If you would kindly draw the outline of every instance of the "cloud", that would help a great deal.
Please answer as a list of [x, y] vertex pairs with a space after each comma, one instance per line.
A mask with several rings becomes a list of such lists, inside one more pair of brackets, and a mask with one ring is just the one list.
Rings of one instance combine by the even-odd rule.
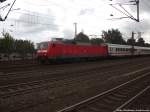
[[68, 29], [65, 29], [63, 30], [64, 38], [71, 39], [74, 37], [74, 32], [72, 30]]
[[129, 32], [133, 31], [138, 32], [149, 32], [150, 30], [150, 23], [148, 19], [144, 19], [143, 21], [138, 22], [132, 21], [128, 21], [128, 23], [123, 25], [122, 28], [124, 31]]
[[[13, 38], [22, 39], [28, 39], [35, 42], [45, 41], [50, 39], [54, 34], [55, 32], [59, 32], [59, 25], [56, 24], [56, 17], [49, 11], [51, 10], [47, 10], [47, 12], [43, 13], [32, 12], [28, 11], [19, 10], [18, 12], [17, 10], [17, 15], [19, 12], [19, 18], [8, 18], [5, 22], [1, 22], [0, 25], [1, 32], [4, 29], [9, 32], [15, 37]], [[12, 13], [12, 16], [15, 16], [16, 13]], [[11, 17], [10, 15], [9, 17]]]
[[[127, 36], [131, 36], [131, 32], [133, 31], [137, 32], [138, 31], [144, 32], [144, 36], [148, 35], [150, 23], [149, 21], [150, 15], [150, 4], [149, 0], [140, 0], [140, 22], [136, 22], [130, 19], [126, 19], [111, 21], [106, 19], [112, 18], [108, 15], [113, 14], [114, 14], [114, 19], [116, 15], [120, 17], [125, 16], [110, 6], [108, 5], [111, 3], [118, 3], [116, 2], [124, 3], [132, 0], [111, 0], [113, 1], [105, 0], [92, 0], [94, 1], [88, 0], [62, 0], [58, 1], [54, 0], [38, 0], [38, 2], [34, 0], [31, 3], [31, 0], [21, 0], [16, 2], [14, 8], [21, 8], [21, 10], [20, 11], [16, 11], [11, 12], [8, 18], [8, 19], [11, 18], [15, 19], [14, 25], [13, 28], [9, 25], [7, 21], [5, 23], [1, 23], [1, 24], [0, 28], [3, 29], [3, 25], [4, 26], [8, 24], [8, 30], [11, 28], [11, 30], [13, 30], [15, 37], [16, 35], [19, 37], [17, 38], [28, 37], [32, 40], [35, 41], [44, 41], [49, 38], [46, 37], [52, 37], [56, 35], [58, 37], [73, 38], [74, 36], [74, 32], [73, 23], [76, 22], [78, 23], [78, 31], [80, 31], [80, 29], [84, 29], [87, 34], [99, 34], [102, 30], [114, 28], [117, 28], [127, 34], [128, 32]], [[132, 14], [136, 17], [136, 6], [131, 6], [125, 5], [124, 7]], [[27, 10], [29, 11], [25, 11], [22, 14], [22, 10]], [[21, 12], [21, 13], [17, 13], [18, 15], [17, 14], [16, 16], [16, 12]], [[34, 13], [30, 11], [35, 11]]]
[[82, 15], [87, 15], [85, 14], [89, 15], [94, 13], [94, 9], [93, 8], [87, 9], [89, 8], [85, 9], [82, 9], [79, 13], [80, 17]]

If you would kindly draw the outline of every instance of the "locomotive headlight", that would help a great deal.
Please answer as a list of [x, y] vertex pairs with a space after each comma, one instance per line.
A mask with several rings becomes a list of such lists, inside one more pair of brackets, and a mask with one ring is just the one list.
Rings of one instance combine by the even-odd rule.
[[47, 53], [47, 50], [42, 50], [43, 53]]

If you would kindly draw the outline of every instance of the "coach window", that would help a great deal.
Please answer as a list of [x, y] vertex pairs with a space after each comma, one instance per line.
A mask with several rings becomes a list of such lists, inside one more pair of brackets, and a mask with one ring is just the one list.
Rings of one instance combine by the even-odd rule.
[[117, 48], [117, 51], [119, 51], [119, 48]]
[[110, 51], [114, 50], [112, 49], [114, 48], [110, 48]]
[[111, 47], [110, 50], [111, 52]]

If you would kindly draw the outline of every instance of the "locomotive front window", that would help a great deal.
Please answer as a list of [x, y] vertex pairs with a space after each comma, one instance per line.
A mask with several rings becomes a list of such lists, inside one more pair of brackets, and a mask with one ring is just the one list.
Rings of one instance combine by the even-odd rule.
[[38, 49], [47, 49], [48, 47], [48, 42], [43, 42], [38, 44]]

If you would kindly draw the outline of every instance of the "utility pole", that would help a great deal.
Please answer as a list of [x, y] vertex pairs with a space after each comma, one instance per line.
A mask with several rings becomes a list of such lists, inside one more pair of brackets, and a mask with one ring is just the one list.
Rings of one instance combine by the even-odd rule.
[[139, 0], [136, 0], [137, 10], [137, 22], [139, 22]]
[[76, 22], [74, 23], [75, 27], [75, 38], [77, 35], [77, 23]]
[[136, 33], [132, 32], [132, 38], [131, 36], [132, 42], [131, 54], [133, 57], [134, 53], [134, 34]]

